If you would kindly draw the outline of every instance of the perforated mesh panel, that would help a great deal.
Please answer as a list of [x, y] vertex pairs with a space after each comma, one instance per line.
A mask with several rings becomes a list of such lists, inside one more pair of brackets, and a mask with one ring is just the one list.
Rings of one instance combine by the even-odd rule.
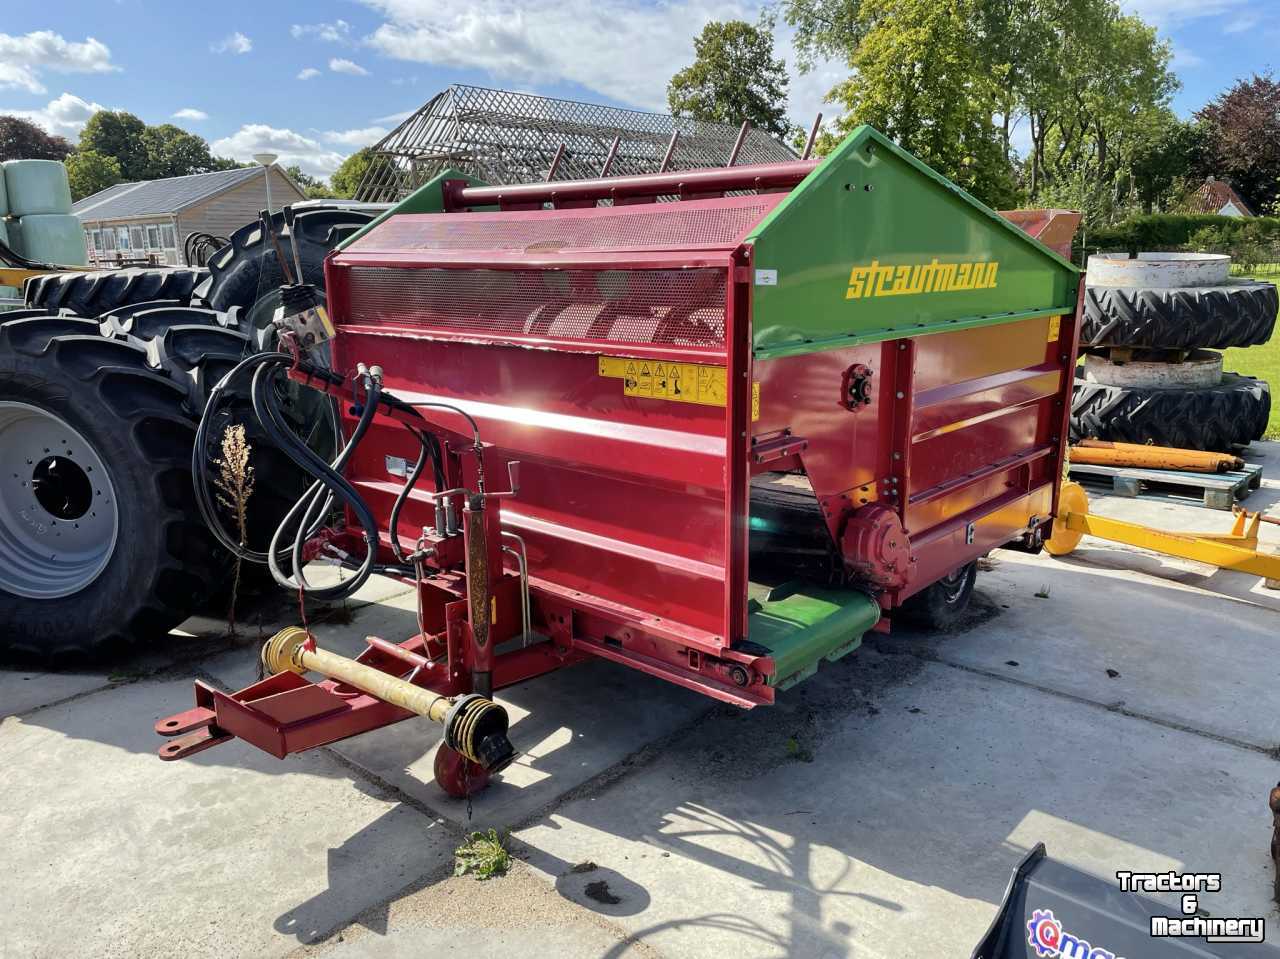
[[641, 270], [571, 270], [405, 269], [356, 266], [348, 273], [349, 307], [341, 318], [343, 322], [375, 325], [390, 324], [486, 336], [527, 336], [632, 343], [708, 346], [723, 346], [727, 272], [719, 269]]
[[422, 251], [479, 251], [510, 252], [618, 250], [663, 250], [735, 246], [783, 197], [782, 193], [740, 199], [667, 203], [644, 208], [604, 208], [588, 211], [545, 211], [529, 217], [483, 214], [426, 214], [393, 216], [348, 247], [354, 253]]

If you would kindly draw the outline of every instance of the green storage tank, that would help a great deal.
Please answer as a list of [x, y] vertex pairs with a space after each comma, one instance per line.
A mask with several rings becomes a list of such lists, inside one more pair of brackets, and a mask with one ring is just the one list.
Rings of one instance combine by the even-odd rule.
[[4, 162], [5, 193], [7, 193], [9, 214], [18, 217], [35, 214], [71, 214], [72, 200], [66, 168], [60, 161], [21, 159]]

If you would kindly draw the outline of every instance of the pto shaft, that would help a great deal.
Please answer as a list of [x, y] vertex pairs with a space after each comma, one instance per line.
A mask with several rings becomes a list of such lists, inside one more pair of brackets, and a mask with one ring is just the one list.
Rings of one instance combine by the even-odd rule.
[[289, 671], [299, 674], [314, 672], [345, 684], [386, 702], [444, 725], [445, 744], [491, 772], [498, 772], [512, 761], [516, 754], [507, 736], [508, 718], [503, 708], [485, 697], [473, 694], [455, 698], [445, 697], [370, 666], [326, 650], [308, 647], [308, 633], [300, 627], [290, 626], [275, 634], [263, 647], [261, 656], [264, 667], [271, 674]]

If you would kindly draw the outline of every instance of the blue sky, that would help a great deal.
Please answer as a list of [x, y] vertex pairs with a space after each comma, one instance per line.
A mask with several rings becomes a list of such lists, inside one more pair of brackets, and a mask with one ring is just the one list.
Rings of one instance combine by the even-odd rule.
[[[666, 80], [692, 59], [692, 37], [708, 19], [755, 18], [760, 0], [480, 0], [313, 0], [304, 4], [271, 0], [222, 0], [216, 5], [135, 0], [95, 0], [84, 3], [9, 4], [0, 27], [0, 113], [20, 113], [73, 140], [94, 108], [127, 109], [150, 123], [174, 122], [209, 139], [217, 152], [241, 159], [268, 148], [316, 175], [328, 175], [347, 154], [378, 138], [449, 82], [470, 82], [650, 109], [662, 109]], [[1174, 106], [1184, 117], [1242, 76], [1280, 66], [1280, 0], [1123, 0], [1126, 7], [1156, 25], [1175, 48], [1175, 68], [1184, 84]], [[795, 120], [806, 127], [821, 107], [822, 94], [845, 72], [835, 63], [794, 79], [790, 109]], [[781, 29], [777, 51], [791, 63], [788, 34]]]

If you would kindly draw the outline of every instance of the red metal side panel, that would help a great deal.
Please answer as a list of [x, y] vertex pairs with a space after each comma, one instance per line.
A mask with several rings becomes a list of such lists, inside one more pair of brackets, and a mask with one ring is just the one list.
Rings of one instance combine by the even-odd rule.
[[[765, 436], [787, 429], [807, 443], [800, 457], [837, 542], [847, 512], [873, 500], [894, 506], [902, 517], [919, 563], [913, 583], [890, 600], [899, 600], [1050, 516], [1063, 445], [1063, 413], [1070, 394], [1076, 330], [1074, 317], [1038, 319], [757, 362], [754, 373], [761, 386], [761, 414], [754, 435]], [[847, 410], [840, 391], [846, 372], [857, 364], [873, 370], [871, 404]]]

